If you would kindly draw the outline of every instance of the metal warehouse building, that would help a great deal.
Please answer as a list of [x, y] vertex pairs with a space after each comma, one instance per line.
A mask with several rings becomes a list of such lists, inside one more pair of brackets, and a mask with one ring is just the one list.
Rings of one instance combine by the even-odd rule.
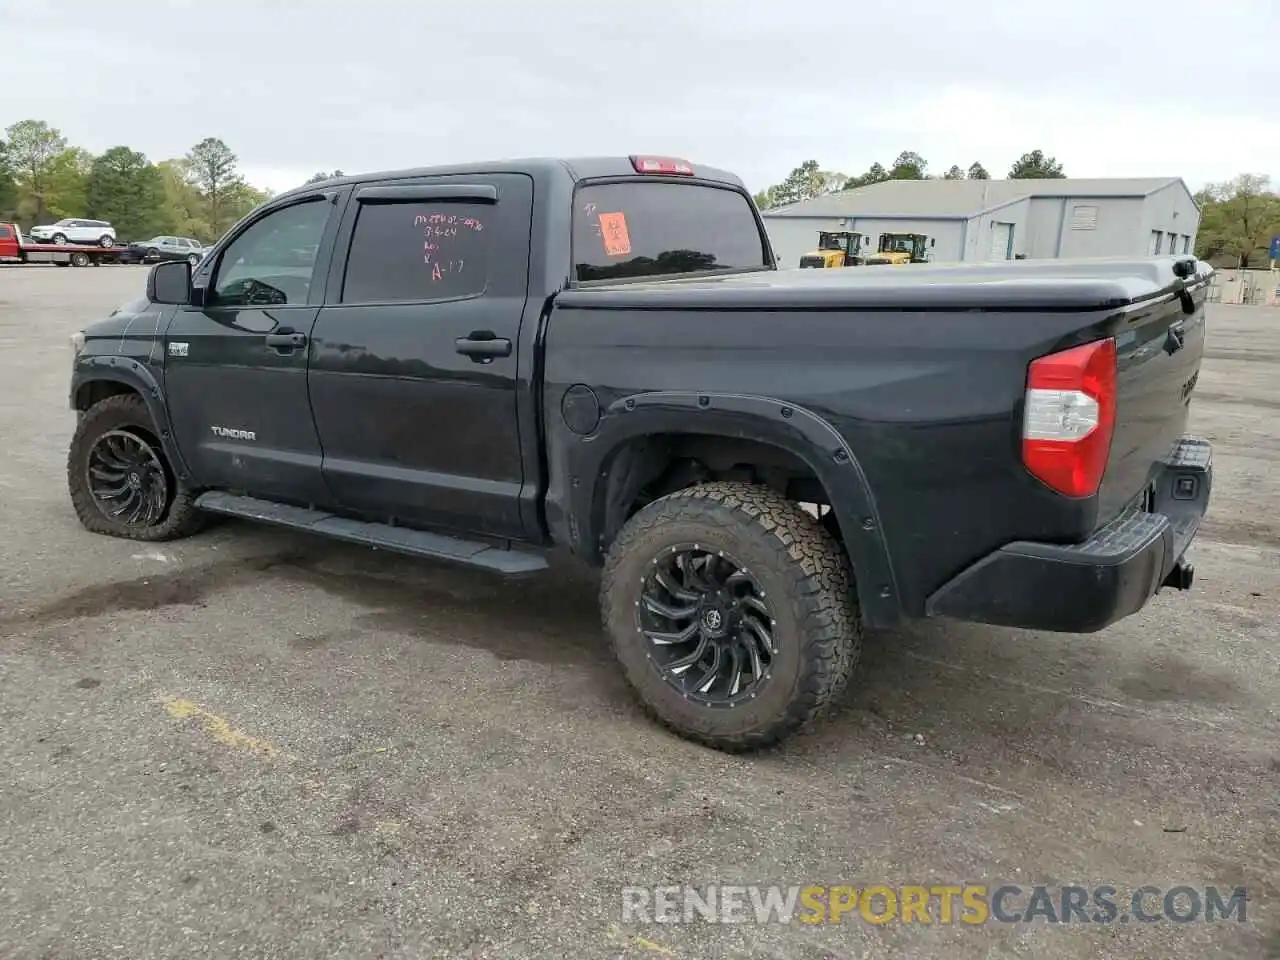
[[1181, 178], [1120, 179], [940, 180], [904, 180], [888, 181], [762, 212], [781, 268], [797, 268], [801, 255], [816, 248], [819, 231], [857, 231], [870, 239], [869, 251], [875, 251], [881, 233], [920, 233], [930, 238], [932, 260], [940, 262], [1025, 258], [1060, 258], [1146, 255], [1191, 252], [1201, 215], [1192, 194]]

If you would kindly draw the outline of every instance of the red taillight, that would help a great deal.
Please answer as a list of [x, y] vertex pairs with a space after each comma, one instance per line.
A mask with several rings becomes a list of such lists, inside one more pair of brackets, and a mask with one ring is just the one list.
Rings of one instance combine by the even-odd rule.
[[689, 163], [680, 159], [646, 156], [632, 156], [631, 159], [635, 170], [640, 174], [691, 175], [695, 174], [693, 166]]
[[1022, 458], [1027, 470], [1051, 488], [1067, 496], [1084, 497], [1097, 493], [1109, 457], [1116, 412], [1116, 346], [1113, 337], [1036, 359], [1029, 365], [1022, 436]]

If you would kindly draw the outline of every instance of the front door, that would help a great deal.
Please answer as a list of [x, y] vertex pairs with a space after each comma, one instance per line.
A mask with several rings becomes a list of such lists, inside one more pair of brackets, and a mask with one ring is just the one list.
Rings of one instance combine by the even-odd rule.
[[318, 193], [268, 210], [245, 227], [211, 263], [198, 267], [195, 282], [206, 290], [204, 306], [179, 307], [165, 336], [165, 377], [170, 416], [179, 448], [190, 466], [197, 486], [229, 489], [263, 497], [321, 503], [325, 501], [320, 448], [308, 398], [307, 375], [309, 339], [323, 294], [323, 281], [343, 193]]
[[309, 382], [328, 484], [340, 504], [382, 520], [504, 537], [523, 536], [521, 502], [527, 495], [517, 424], [519, 335], [527, 297], [533, 182], [521, 174], [447, 177], [362, 186], [351, 197], [339, 232], [326, 298], [314, 331]]

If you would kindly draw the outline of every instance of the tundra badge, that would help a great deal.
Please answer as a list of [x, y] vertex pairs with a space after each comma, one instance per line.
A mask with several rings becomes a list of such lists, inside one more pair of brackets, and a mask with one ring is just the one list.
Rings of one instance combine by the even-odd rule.
[[256, 440], [256, 433], [252, 431], [216, 426], [211, 426], [212, 432], [218, 437], [222, 438], [252, 441]]

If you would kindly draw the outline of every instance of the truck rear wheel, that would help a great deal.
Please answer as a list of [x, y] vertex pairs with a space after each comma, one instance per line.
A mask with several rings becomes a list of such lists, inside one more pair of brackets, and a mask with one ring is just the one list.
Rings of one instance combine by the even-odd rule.
[[765, 487], [736, 482], [713, 482], [681, 490], [648, 504], [628, 521], [609, 550], [601, 591], [602, 617], [616, 656], [645, 710], [682, 737], [722, 750], [739, 753], [776, 744], [811, 721], [843, 692], [860, 651], [861, 631], [848, 560], [829, 532], [796, 504]]
[[99, 401], [81, 416], [70, 445], [67, 467], [68, 484], [73, 506], [82, 525], [92, 532], [125, 539], [144, 541], [172, 540], [192, 535], [204, 525], [205, 517], [194, 505], [194, 493], [178, 480], [165, 455], [144, 401], [135, 394], [120, 394]]

